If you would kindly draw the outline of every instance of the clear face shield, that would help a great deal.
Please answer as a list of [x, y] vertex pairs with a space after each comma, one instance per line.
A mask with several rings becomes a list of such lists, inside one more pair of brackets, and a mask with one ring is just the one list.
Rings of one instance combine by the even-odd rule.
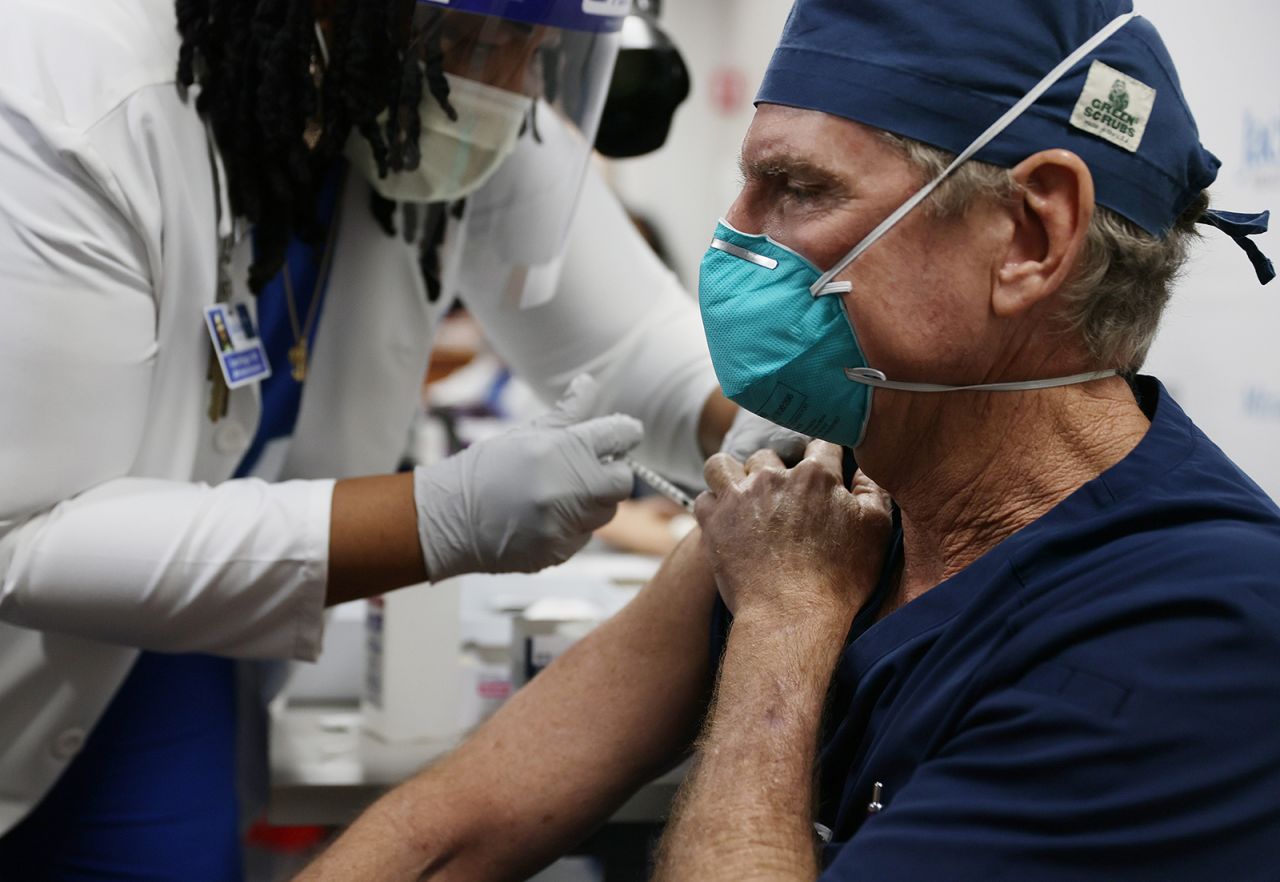
[[408, 44], [418, 54], [425, 73], [417, 148], [405, 151], [404, 167], [380, 176], [368, 142], [354, 137], [346, 150], [353, 163], [373, 172], [371, 182], [383, 196], [396, 202], [453, 203], [467, 199], [466, 249], [480, 249], [466, 264], [483, 263], [490, 287], [496, 282], [520, 294], [530, 278], [555, 274], [591, 154], [615, 63], [623, 20], [630, 9], [630, 0], [416, 0], [409, 23]]

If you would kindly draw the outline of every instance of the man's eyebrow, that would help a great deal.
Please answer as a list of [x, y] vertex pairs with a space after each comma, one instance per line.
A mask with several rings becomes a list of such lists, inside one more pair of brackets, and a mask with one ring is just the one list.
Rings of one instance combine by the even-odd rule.
[[811, 184], [844, 185], [845, 181], [841, 175], [831, 168], [803, 158], [788, 154], [768, 154], [749, 158], [739, 154], [738, 164], [743, 177], [749, 179], [758, 179], [782, 175]]

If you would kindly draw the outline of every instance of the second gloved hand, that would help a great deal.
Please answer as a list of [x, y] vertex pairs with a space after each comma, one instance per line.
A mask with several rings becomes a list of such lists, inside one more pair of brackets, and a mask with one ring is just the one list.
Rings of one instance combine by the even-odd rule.
[[476, 444], [447, 460], [415, 469], [415, 495], [419, 535], [429, 579], [436, 581], [466, 572], [533, 572], [568, 559], [588, 542], [592, 532], [612, 519], [618, 503], [632, 494], [633, 476], [627, 464], [613, 460], [641, 443], [644, 428], [634, 418], [618, 414], [588, 419], [599, 392], [591, 377], [579, 376], [549, 414]]
[[740, 409], [724, 438], [721, 451], [744, 463], [757, 450], [771, 449], [788, 465], [794, 465], [804, 457], [806, 447], [811, 439], [778, 425], [744, 409]]

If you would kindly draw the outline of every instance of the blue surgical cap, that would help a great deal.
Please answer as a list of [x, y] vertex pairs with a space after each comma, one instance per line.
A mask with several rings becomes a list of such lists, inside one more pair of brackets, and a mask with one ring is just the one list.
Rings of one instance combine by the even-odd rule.
[[[956, 0], [796, 0], [756, 101], [821, 111], [959, 153], [1058, 64], [1118, 16], [1132, 11], [1131, 0], [990, 0], [980, 5]], [[1097, 201], [1154, 235], [1163, 237], [1200, 192], [1214, 182], [1221, 162], [1201, 145], [1197, 125], [1183, 95], [1173, 61], [1152, 23], [1135, 17], [1063, 77], [1026, 112], [976, 155], [976, 159], [1007, 168], [1046, 148], [1067, 148], [1083, 158], [1093, 174]], [[1139, 136], [1123, 146], [1072, 123], [1091, 77], [1098, 77], [1096, 61], [1107, 67], [1101, 72], [1155, 98]], [[1229, 215], [1223, 211], [1210, 219], [1253, 253], [1258, 249], [1243, 237], [1266, 227], [1266, 215]]]

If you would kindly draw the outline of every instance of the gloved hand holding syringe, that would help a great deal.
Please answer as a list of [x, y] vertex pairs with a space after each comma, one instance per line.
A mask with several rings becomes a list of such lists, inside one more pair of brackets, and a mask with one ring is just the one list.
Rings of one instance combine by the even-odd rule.
[[635, 461], [629, 454], [643, 439], [643, 427], [633, 417], [617, 414], [593, 417], [600, 391], [592, 377], [579, 376], [551, 410], [528, 423], [510, 429], [439, 462], [415, 469], [415, 503], [424, 562], [432, 582], [465, 572], [533, 572], [564, 561], [584, 546], [594, 531], [614, 517], [619, 503], [631, 495], [633, 473], [691, 512], [694, 501], [659, 474]]

